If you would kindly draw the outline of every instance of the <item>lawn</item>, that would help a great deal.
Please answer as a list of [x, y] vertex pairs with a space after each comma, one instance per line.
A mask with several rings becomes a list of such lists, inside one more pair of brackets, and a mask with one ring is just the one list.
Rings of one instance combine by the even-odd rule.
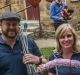
[[48, 60], [50, 55], [52, 54], [54, 49], [56, 48], [53, 47], [50, 47], [46, 48], [41, 48], [40, 50], [43, 56]]

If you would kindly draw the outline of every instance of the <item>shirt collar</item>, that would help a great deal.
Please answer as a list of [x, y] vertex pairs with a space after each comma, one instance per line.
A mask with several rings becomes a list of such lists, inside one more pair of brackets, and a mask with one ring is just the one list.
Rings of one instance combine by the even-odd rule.
[[[73, 53], [71, 57], [71, 58], [76, 55], [79, 54], [80, 54], [79, 52], [73, 51]], [[59, 54], [59, 55], [62, 59], [63, 58], [62, 53], [61, 51]]]
[[[5, 44], [6, 43], [4, 39], [3, 40], [3, 35], [1, 33], [0, 38], [0, 42], [1, 44]], [[17, 43], [19, 41], [19, 37], [17, 35], [16, 40]]]

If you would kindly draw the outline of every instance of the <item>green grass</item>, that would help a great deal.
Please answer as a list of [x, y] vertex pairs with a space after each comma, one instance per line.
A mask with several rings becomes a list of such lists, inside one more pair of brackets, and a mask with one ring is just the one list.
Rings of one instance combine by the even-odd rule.
[[54, 49], [56, 48], [53, 47], [50, 47], [46, 48], [41, 48], [40, 50], [43, 56], [48, 60], [50, 55], [52, 54]]

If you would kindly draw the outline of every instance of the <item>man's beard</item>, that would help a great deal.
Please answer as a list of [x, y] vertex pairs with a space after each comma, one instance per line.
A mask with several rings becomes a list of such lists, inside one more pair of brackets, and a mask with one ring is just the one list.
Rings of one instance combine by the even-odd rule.
[[8, 38], [13, 39], [17, 36], [18, 31], [16, 30], [8, 30], [4, 31], [2, 30], [3, 35]]

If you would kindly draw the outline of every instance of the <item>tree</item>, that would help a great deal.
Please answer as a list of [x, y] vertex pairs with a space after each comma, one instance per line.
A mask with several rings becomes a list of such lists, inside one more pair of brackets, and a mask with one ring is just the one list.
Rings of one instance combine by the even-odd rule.
[[6, 5], [5, 10], [7, 11], [11, 11], [9, 12], [13, 11], [11, 9], [11, 0], [6, 0], [5, 3], [5, 7]]

